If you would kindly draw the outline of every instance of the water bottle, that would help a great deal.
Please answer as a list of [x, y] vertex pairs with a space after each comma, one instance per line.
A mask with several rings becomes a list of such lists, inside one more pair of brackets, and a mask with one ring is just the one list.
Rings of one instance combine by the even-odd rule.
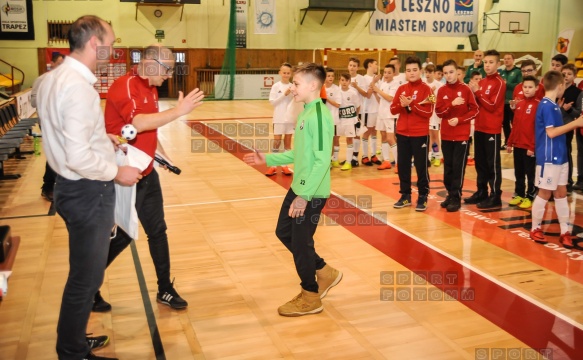
[[37, 136], [35, 136], [33, 142], [34, 153], [35, 155], [39, 155], [41, 154], [40, 149], [40, 144], [39, 140]]
[[437, 143], [433, 143], [432, 145], [432, 149], [434, 153], [437, 153], [438, 151], [438, 147]]

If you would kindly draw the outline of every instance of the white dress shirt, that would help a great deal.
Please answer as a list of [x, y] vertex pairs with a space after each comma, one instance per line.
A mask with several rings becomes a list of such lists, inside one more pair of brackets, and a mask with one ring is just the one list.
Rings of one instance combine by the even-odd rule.
[[116, 158], [112, 143], [106, 134], [104, 116], [101, 109], [99, 96], [93, 85], [97, 80], [93, 73], [88, 67], [71, 57], [67, 57], [61, 66], [46, 75], [39, 88], [37, 100], [37, 111], [43, 122], [43, 148], [49, 165], [60, 175], [70, 180], [78, 180], [82, 178], [93, 180], [109, 181], [114, 179], [117, 174]]

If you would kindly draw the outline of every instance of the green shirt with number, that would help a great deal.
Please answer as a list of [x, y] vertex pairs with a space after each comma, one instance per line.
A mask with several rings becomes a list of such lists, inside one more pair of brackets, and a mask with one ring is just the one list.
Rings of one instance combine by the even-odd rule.
[[319, 97], [318, 99], [306, 104], [303, 111], [298, 117], [294, 135], [294, 149], [283, 153], [266, 154], [266, 161], [268, 166], [275, 166], [293, 163], [295, 168], [291, 187], [294, 193], [309, 201], [313, 198], [328, 198], [330, 194], [330, 160], [334, 130], [333, 118], [330, 112]]

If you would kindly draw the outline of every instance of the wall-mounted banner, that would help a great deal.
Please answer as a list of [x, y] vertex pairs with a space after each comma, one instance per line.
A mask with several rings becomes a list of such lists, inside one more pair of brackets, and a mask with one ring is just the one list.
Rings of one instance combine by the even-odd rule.
[[557, 38], [556, 44], [552, 52], [552, 56], [559, 54], [562, 54], [568, 57], [572, 42], [575, 31], [574, 29], [566, 29], [561, 31]]
[[276, 34], [275, 0], [255, 0], [255, 34]]
[[32, 0], [2, 0], [0, 3], [0, 40], [35, 40], [33, 17], [33, 9]]
[[467, 36], [478, 32], [478, 24], [479, 0], [378, 0], [376, 9], [370, 21], [370, 33], [375, 35], [428, 36], [436, 36], [459, 37]]
[[237, 0], [236, 3], [236, 48], [246, 48], [247, 32], [247, 18], [248, 0]]

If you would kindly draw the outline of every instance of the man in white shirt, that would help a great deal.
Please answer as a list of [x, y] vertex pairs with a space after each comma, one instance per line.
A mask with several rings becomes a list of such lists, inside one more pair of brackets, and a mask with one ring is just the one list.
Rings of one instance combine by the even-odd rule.
[[98, 94], [93, 87], [97, 79], [93, 74], [100, 63], [106, 65], [109, 61], [115, 36], [110, 25], [96, 16], [83, 16], [73, 23], [69, 32], [70, 55], [59, 68], [49, 73], [40, 85], [37, 101], [39, 115], [43, 120], [43, 147], [49, 164], [57, 173], [54, 197], [56, 210], [64, 220], [69, 234], [69, 273], [63, 295], [57, 330], [57, 352], [59, 360], [100, 359], [112, 359], [93, 355], [86, 340], [87, 326], [93, 302], [93, 296], [99, 288], [103, 280], [109, 247], [109, 237], [114, 224], [114, 209], [115, 203], [114, 180], [120, 184], [128, 186], [136, 184], [141, 177], [138, 168], [116, 165], [114, 147], [118, 141], [106, 134], [104, 118]]

